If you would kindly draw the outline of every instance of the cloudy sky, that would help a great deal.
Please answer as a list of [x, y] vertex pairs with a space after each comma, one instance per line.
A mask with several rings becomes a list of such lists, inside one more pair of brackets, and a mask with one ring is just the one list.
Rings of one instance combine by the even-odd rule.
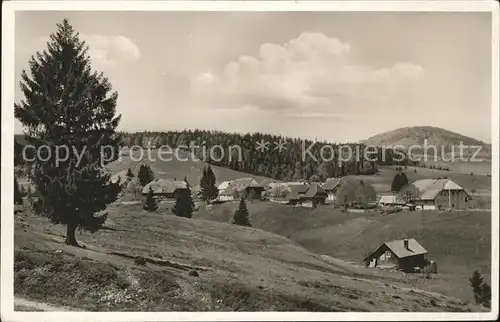
[[[378, 133], [405, 126], [428, 125], [441, 127], [490, 142], [491, 128], [491, 19], [489, 13], [454, 13], [298, 12], [294, 13], [274, 12], [60, 12], [20, 12], [16, 13], [15, 47], [16, 84], [22, 70], [27, 68], [29, 56], [44, 48], [49, 34], [56, 30], [56, 23], [67, 17], [89, 46], [93, 67], [104, 72], [119, 93], [118, 112], [122, 114], [121, 129], [127, 131], [157, 130], [161, 131], [200, 128], [239, 132], [264, 132], [332, 141], [361, 140]], [[16, 102], [24, 98], [17, 88]], [[20, 131], [21, 125], [16, 121], [16, 132]]]

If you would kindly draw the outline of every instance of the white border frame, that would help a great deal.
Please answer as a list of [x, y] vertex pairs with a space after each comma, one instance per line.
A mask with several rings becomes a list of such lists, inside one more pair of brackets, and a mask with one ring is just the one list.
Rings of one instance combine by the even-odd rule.
[[[91, 320], [108, 321], [254, 321], [262, 320], [273, 321], [298, 321], [313, 320], [317, 321], [338, 320], [348, 321], [359, 320], [415, 321], [422, 320], [494, 320], [498, 319], [499, 299], [499, 256], [499, 218], [499, 170], [498, 166], [499, 154], [499, 10], [499, 4], [495, 1], [472, 1], [277, 1], [12, 1], [2, 2], [2, 127], [1, 185], [2, 191], [1, 248], [1, 318], [5, 321], [87, 321]], [[403, 11], [482, 12], [491, 12], [492, 16], [492, 197], [492, 261], [491, 265], [492, 311], [485, 313], [416, 313], [412, 312], [404, 313], [354, 313], [269, 312], [116, 312], [15, 312], [13, 302], [13, 243], [14, 239], [13, 206], [13, 157], [8, 151], [13, 151], [14, 120], [13, 109], [15, 87], [14, 62], [14, 43], [15, 11], [69, 11], [73, 10], [86, 11]]]

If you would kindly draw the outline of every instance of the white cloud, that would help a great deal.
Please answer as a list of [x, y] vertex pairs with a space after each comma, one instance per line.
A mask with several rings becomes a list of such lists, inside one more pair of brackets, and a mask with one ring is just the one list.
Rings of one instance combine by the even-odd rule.
[[306, 32], [283, 44], [266, 43], [260, 46], [258, 57], [243, 56], [227, 64], [219, 74], [202, 73], [192, 82], [192, 92], [206, 104], [229, 108], [235, 108], [247, 105], [256, 106], [263, 110], [268, 109], [297, 109], [298, 115], [305, 111], [317, 113], [334, 108], [336, 103], [346, 104], [353, 99], [361, 97], [371, 99], [377, 96], [394, 94], [398, 86], [405, 86], [405, 81], [415, 79], [423, 75], [423, 68], [412, 63], [399, 62], [389, 67], [378, 69], [353, 62], [350, 57], [351, 45], [335, 38], [330, 38], [321, 33], [310, 33]]
[[[124, 36], [116, 35], [84, 34], [80, 34], [80, 40], [83, 40], [89, 47], [89, 54], [94, 65], [99, 68], [106, 67], [112, 67], [123, 63], [135, 61], [141, 57], [141, 52], [137, 45], [130, 39]], [[47, 43], [49, 38], [47, 35], [42, 37], [39, 37], [34, 40], [35, 50], [45, 49]]]

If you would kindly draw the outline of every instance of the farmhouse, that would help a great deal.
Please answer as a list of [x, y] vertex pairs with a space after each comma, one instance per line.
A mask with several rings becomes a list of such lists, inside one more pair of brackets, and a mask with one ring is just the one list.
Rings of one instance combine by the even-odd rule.
[[228, 185], [224, 190], [220, 191], [219, 190], [218, 199], [220, 201], [233, 201], [234, 199], [235, 194], [239, 193], [238, 192], [234, 190], [232, 186], [230, 185]]
[[[324, 204], [327, 197], [326, 192], [322, 189], [320, 185], [316, 183], [312, 183], [309, 185], [304, 183], [287, 186], [285, 193], [282, 199], [284, 199], [285, 203], [298, 206], [309, 207], [316, 207], [317, 205]], [[281, 198], [275, 198], [279, 200]]]
[[152, 187], [154, 195], [163, 197], [168, 198], [174, 198], [180, 193], [189, 189], [186, 182], [182, 181], [166, 179], [157, 179], [145, 185], [142, 190], [142, 195], [147, 195]]
[[326, 199], [328, 203], [335, 203], [336, 195], [336, 194], [338, 190], [342, 185], [345, 181], [341, 178], [328, 178], [322, 186], [321, 186], [323, 190], [327, 193], [327, 199]]
[[421, 179], [423, 180], [418, 180], [412, 183], [412, 186], [418, 190], [418, 195], [415, 199], [414, 202], [417, 207], [424, 210], [461, 209], [465, 209], [469, 208], [469, 202], [472, 198], [470, 196], [464, 189], [464, 188], [449, 179]]
[[231, 181], [226, 181], [221, 183], [218, 187], [219, 193], [217, 198], [221, 201], [229, 201], [234, 200], [235, 196], [236, 198], [243, 197], [254, 199], [260, 199], [261, 195], [265, 188], [261, 185], [253, 178], [242, 178]]
[[219, 193], [225, 190], [231, 183], [231, 181], [223, 181], [225, 182], [220, 183], [218, 187], [216, 188], [218, 189]]
[[423, 247], [414, 239], [405, 239], [403, 240], [395, 240], [383, 243], [374, 251], [367, 256], [363, 261], [370, 267], [393, 268], [400, 269], [406, 272], [414, 272], [416, 268], [421, 269], [428, 265], [427, 256], [427, 250]]

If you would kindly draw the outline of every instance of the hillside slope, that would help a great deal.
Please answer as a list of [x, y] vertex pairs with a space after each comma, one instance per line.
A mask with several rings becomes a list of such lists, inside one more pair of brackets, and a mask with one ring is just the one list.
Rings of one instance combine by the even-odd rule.
[[[428, 145], [438, 146], [439, 150], [441, 146], [446, 147], [445, 152], [452, 145], [456, 146], [456, 150], [458, 153], [458, 147], [461, 141], [466, 146], [483, 146], [481, 153], [481, 155], [487, 156], [485, 155], [491, 156], [491, 145], [473, 138], [441, 128], [428, 126], [416, 126], [412, 127], [405, 127], [382, 133], [371, 137], [362, 142], [369, 145], [379, 146], [402, 145], [406, 147], [413, 145], [423, 146], [425, 138]], [[474, 152], [472, 148], [470, 151]]]
[[[434, 279], [425, 281], [425, 288], [455, 296], [468, 301], [473, 301], [468, 278], [476, 268], [489, 279], [491, 268], [491, 211], [437, 212], [426, 211], [414, 212], [402, 212], [389, 215], [383, 215], [377, 212], [361, 213], [345, 213], [328, 206], [312, 209], [278, 205], [272, 202], [257, 202], [247, 204], [253, 225], [258, 228], [282, 235], [291, 239], [312, 252], [331, 256], [360, 264], [365, 255], [383, 242], [396, 239], [415, 238], [429, 251], [429, 259], [438, 261], [439, 273]], [[228, 222], [238, 206], [237, 202], [213, 206], [209, 211], [196, 213], [196, 217], [215, 221]], [[415, 283], [420, 283], [422, 278], [418, 277]]]
[[[156, 213], [148, 213], [135, 206], [109, 207], [108, 228], [93, 234], [83, 234], [77, 238], [88, 247], [84, 249], [66, 246], [63, 242], [64, 227], [53, 226], [44, 218], [36, 217], [26, 209], [15, 214], [15, 296], [34, 301], [43, 301], [53, 305], [91, 310], [164, 311], [229, 311], [352, 311], [465, 311], [482, 309], [453, 298], [420, 289], [406, 283], [406, 278], [400, 274], [387, 275], [332, 259], [327, 261], [283, 237], [260, 230], [201, 220], [177, 218], [164, 209]], [[133, 259], [139, 255], [143, 261]]]

